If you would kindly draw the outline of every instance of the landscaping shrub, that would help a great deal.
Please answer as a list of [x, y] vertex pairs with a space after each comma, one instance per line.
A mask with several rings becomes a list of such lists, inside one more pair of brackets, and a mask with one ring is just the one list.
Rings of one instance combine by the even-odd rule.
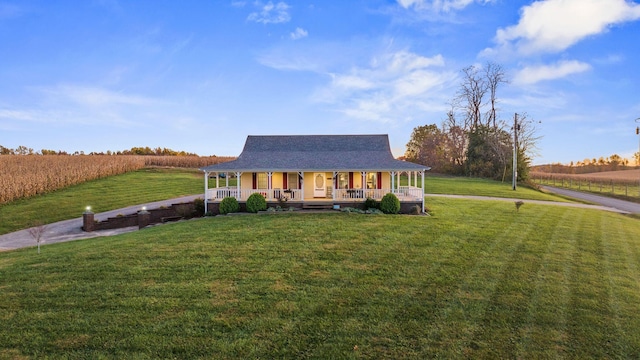
[[368, 197], [365, 201], [364, 204], [364, 208], [365, 210], [372, 209], [379, 209], [379, 205], [377, 201], [374, 199]]
[[386, 214], [397, 214], [400, 210], [401, 205], [399, 200], [395, 194], [391, 193], [387, 193], [382, 199], [380, 203], [380, 210]]
[[219, 207], [220, 214], [225, 214], [237, 212], [239, 211], [240, 207], [237, 200], [233, 197], [226, 197], [221, 201], [220, 205], [220, 209]]
[[265, 197], [262, 194], [258, 193], [252, 193], [247, 200], [246, 207], [247, 207], [247, 211], [251, 213], [256, 213], [259, 211], [263, 211], [267, 209], [267, 205]]
[[202, 198], [197, 198], [193, 201], [194, 205], [194, 215], [198, 217], [203, 216], [205, 212], [205, 208], [204, 199]]

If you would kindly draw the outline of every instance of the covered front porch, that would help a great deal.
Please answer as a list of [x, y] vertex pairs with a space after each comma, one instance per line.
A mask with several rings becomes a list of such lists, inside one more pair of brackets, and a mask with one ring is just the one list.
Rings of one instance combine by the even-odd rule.
[[338, 205], [343, 204], [358, 204], [369, 198], [379, 201], [386, 193], [394, 193], [402, 203], [409, 203], [413, 206], [417, 204], [424, 210], [424, 171], [302, 171], [268, 172], [237, 172], [213, 173], [205, 172], [205, 206], [216, 204], [226, 197], [235, 197], [241, 205], [254, 193], [259, 193], [264, 196], [268, 203], [273, 204], [304, 208], [305, 204], [310, 205], [322, 203]]

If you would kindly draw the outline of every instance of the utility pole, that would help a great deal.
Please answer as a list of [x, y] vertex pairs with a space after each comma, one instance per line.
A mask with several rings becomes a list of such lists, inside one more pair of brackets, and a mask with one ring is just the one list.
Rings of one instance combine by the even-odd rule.
[[512, 187], [514, 191], [517, 189], [517, 160], [518, 140], [518, 135], [517, 135], [519, 128], [519, 126], [517, 122], [518, 120], [518, 115], [519, 114], [515, 113], [514, 118], [513, 135], [514, 133], [513, 150], [513, 174]]
[[[640, 161], [640, 126], [637, 126], [636, 129], [636, 135], [639, 135], [638, 153], [639, 154], [638, 161], [639, 163]], [[640, 118], [635, 119], [636, 124], [637, 123], [640, 123]], [[639, 190], [640, 188], [640, 180], [639, 181]], [[640, 195], [640, 189], [639, 191], [639, 197]], [[636, 164], [636, 165], [640, 165], [640, 164]], [[640, 176], [638, 177], [640, 178]]]

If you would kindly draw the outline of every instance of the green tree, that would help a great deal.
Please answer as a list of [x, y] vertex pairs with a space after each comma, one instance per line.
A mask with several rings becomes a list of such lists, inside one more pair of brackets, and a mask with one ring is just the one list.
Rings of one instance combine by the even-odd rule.
[[407, 149], [405, 155], [406, 160], [412, 162], [430, 166], [434, 172], [441, 172], [446, 159], [446, 135], [434, 124], [414, 127], [410, 140], [406, 145]]
[[480, 125], [473, 131], [469, 133], [469, 143], [467, 151], [466, 168], [467, 175], [471, 176], [489, 178], [504, 180], [506, 173], [512, 168], [509, 164], [511, 157], [512, 142], [510, 140], [510, 136], [506, 131], [484, 125]]

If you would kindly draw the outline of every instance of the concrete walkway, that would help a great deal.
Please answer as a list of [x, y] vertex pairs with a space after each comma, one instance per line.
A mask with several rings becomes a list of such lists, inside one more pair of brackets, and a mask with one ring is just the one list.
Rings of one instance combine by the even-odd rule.
[[[138, 226], [118, 229], [105, 230], [90, 232], [84, 232], [81, 228], [83, 224], [82, 217], [67, 220], [46, 225], [45, 232], [41, 238], [41, 245], [105, 236], [110, 236], [133, 231], [138, 230]], [[99, 221], [103, 221], [110, 217], [115, 217], [119, 214], [132, 214], [137, 212], [144, 206], [148, 209], [153, 209], [178, 203], [191, 202], [198, 198], [204, 196], [201, 194], [144, 204], [136, 205], [120, 209], [95, 214], [94, 219]], [[23, 230], [3, 235], [0, 235], [0, 251], [4, 251], [33, 246], [37, 245], [36, 240], [29, 234], [29, 229]]]
[[589, 193], [548, 186], [541, 186], [542, 189], [549, 192], [573, 198], [608, 207], [617, 209], [628, 213], [632, 213], [636, 214], [640, 213], [640, 204], [609, 197], [597, 195]]
[[[567, 190], [549, 187], [542, 187], [547, 191], [595, 203], [601, 205], [592, 205], [577, 203], [569, 203], [534, 200], [525, 200], [513, 198], [503, 198], [479, 196], [459, 195], [425, 194], [426, 197], [445, 197], [478, 200], [488, 200], [514, 202], [521, 200], [527, 203], [584, 208], [615, 212], [624, 214], [635, 213], [640, 213], [640, 204]], [[105, 236], [110, 236], [138, 230], [138, 226], [119, 229], [86, 232], [82, 231], [82, 217], [46, 225], [46, 230], [41, 239], [41, 245], [83, 239]], [[94, 218], [99, 221], [122, 214], [131, 214], [137, 212], [144, 206], [151, 209], [178, 203], [191, 202], [197, 198], [202, 197], [202, 194], [198, 194], [179, 198], [138, 205], [96, 214]], [[27, 229], [0, 236], [0, 251], [5, 251], [38, 245]]]

